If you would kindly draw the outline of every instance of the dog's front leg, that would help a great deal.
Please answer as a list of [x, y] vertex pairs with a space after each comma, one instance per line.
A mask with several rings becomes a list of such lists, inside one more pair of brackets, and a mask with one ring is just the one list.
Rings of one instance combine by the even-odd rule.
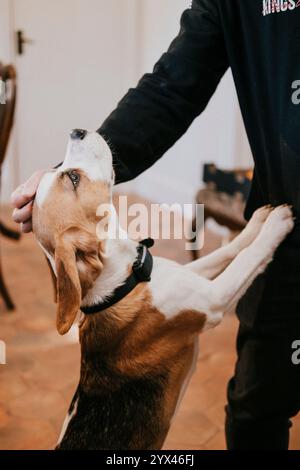
[[280, 244], [292, 230], [294, 225], [292, 212], [290, 207], [286, 205], [275, 208], [268, 216], [258, 236], [249, 247], [242, 250], [234, 260], [221, 275], [211, 282], [211, 303], [210, 308], [212, 312], [225, 312], [232, 308], [245, 292], [257, 276], [264, 271], [267, 265], [272, 259], [275, 251]]
[[237, 237], [228, 244], [216, 250], [210, 254], [186, 265], [190, 269], [200, 275], [208, 279], [213, 279], [221, 273], [233, 260], [239, 253], [241, 251], [252, 243], [258, 235], [272, 208], [271, 206], [265, 206], [256, 210], [246, 227]]

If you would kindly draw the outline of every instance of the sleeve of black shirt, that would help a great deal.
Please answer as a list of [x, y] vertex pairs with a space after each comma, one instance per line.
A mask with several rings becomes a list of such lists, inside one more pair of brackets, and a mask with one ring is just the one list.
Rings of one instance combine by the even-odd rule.
[[116, 177], [116, 183], [128, 181], [141, 173], [151, 166], [183, 135], [192, 122], [205, 108], [227, 68], [228, 64], [224, 39], [218, 16], [218, 0], [194, 0], [190, 9], [185, 10], [182, 16], [180, 32], [167, 51], [156, 64], [152, 73], [144, 75], [135, 88], [130, 90], [103, 124], [98, 131], [109, 143], [113, 152]]

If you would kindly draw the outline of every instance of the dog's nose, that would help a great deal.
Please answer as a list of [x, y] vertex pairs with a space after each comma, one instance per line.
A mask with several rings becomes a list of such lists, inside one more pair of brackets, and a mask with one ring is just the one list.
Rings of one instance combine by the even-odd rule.
[[78, 129], [74, 129], [71, 133], [70, 135], [71, 139], [76, 140], [83, 140], [87, 134], [87, 132], [86, 130]]

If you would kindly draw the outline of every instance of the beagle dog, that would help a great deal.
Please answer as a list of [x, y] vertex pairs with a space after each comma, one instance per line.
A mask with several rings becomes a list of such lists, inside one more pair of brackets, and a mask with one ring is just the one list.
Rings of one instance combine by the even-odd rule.
[[[81, 368], [79, 384], [71, 404], [56, 449], [92, 449], [119, 450], [160, 449], [163, 445], [173, 417], [194, 370], [198, 352], [198, 337], [200, 333], [219, 324], [225, 312], [232, 308], [245, 292], [257, 275], [264, 271], [277, 248], [294, 226], [292, 211], [288, 205], [273, 208], [269, 206], [257, 210], [243, 232], [230, 243], [207, 256], [184, 266], [163, 258], [152, 258], [146, 246], [127, 238], [111, 239], [97, 235], [97, 225], [100, 218], [97, 211], [99, 204], [106, 204], [110, 208], [109, 223], [118, 223], [112, 200], [114, 177], [111, 149], [98, 133], [76, 130], [71, 133], [65, 159], [62, 166], [45, 174], [38, 188], [33, 211], [34, 233], [48, 259], [56, 278], [57, 288], [57, 328], [60, 335], [67, 333], [81, 309], [79, 328], [81, 351]], [[148, 258], [147, 273], [138, 272]]]

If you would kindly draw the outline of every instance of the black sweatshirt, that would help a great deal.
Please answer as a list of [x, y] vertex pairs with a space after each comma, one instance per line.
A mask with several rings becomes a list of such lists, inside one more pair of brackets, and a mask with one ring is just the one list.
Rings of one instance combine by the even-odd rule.
[[[300, 0], [194, 0], [191, 7], [182, 14], [180, 33], [155, 66], [153, 73], [144, 75], [135, 89], [131, 89], [98, 131], [111, 143], [114, 154], [117, 182], [130, 180], [148, 168], [164, 154], [182, 135], [194, 120], [205, 108], [227, 68], [231, 67], [247, 132], [255, 163], [255, 175], [245, 217], [250, 216], [254, 209], [266, 203], [277, 205], [281, 203], [292, 203], [300, 216], [300, 36]], [[218, 138], [218, 131], [216, 127], [211, 138]]]

